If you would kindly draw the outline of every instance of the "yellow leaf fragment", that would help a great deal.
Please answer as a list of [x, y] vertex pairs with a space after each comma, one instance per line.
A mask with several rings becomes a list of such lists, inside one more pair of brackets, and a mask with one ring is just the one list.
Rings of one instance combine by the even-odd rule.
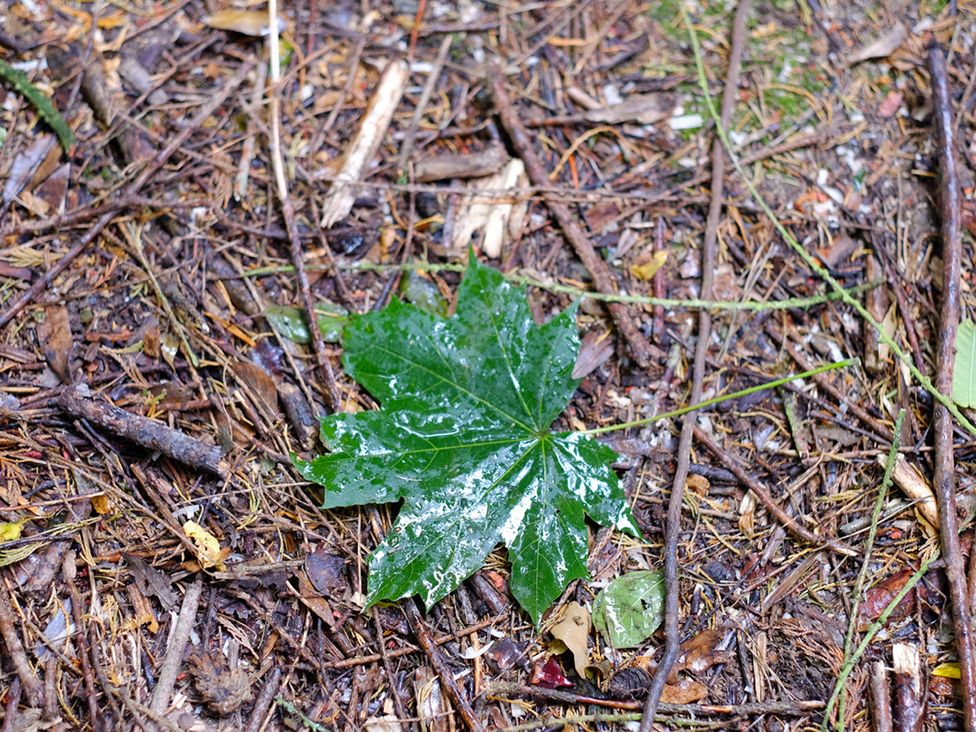
[[24, 523], [26, 523], [26, 519], [22, 519], [14, 522], [0, 523], [0, 543], [11, 541], [13, 541], [20, 538]]
[[933, 676], [955, 679], [961, 679], [961, 670], [958, 663], [942, 663], [935, 667], [931, 672]]
[[193, 521], [188, 521], [183, 524], [183, 530], [187, 537], [191, 539], [196, 549], [197, 558], [201, 566], [205, 569], [216, 566], [222, 565], [223, 555], [218, 539], [199, 524]]
[[659, 269], [663, 266], [667, 259], [667, 250], [660, 250], [653, 253], [650, 259], [642, 263], [630, 265], [629, 269], [632, 275], [642, 280], [648, 281], [652, 279]]

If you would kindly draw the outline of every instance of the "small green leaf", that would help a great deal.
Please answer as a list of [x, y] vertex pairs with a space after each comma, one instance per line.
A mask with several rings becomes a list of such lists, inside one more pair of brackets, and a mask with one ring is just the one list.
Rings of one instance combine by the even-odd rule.
[[956, 343], [956, 355], [952, 385], [952, 399], [959, 406], [965, 408], [976, 406], [976, 324], [966, 317], [959, 325]]
[[[283, 337], [296, 343], [307, 344], [311, 340], [304, 312], [301, 308], [287, 306], [273, 306], [266, 309], [265, 316], [272, 328]], [[348, 311], [340, 305], [327, 301], [320, 301], [315, 307], [319, 328], [325, 342], [334, 343], [339, 341], [343, 330], [348, 320]]]
[[402, 278], [399, 289], [402, 297], [408, 302], [427, 312], [437, 315], [446, 316], [448, 309], [447, 302], [434, 283], [423, 277], [417, 271], [407, 271]]
[[352, 316], [344, 334], [344, 369], [382, 404], [382, 410], [327, 416], [322, 423], [322, 439], [331, 452], [309, 462], [295, 461], [304, 478], [325, 486], [325, 508], [403, 501], [394, 527], [370, 557], [368, 602], [420, 595], [428, 607], [448, 594], [482, 565], [486, 557], [500, 542], [509, 548], [512, 593], [536, 623], [571, 580], [587, 576], [588, 529], [585, 518], [639, 535], [613, 466], [616, 455], [611, 449], [580, 433], [553, 432], [549, 429], [573, 395], [580, 381], [571, 377], [579, 348], [574, 306], [539, 327], [531, 317], [524, 290], [506, 282], [499, 272], [481, 265], [472, 257], [458, 294], [456, 314], [447, 319], [395, 299], [381, 312]]
[[663, 622], [663, 607], [665, 599], [665, 587], [662, 573], [658, 571], [634, 571], [614, 580], [595, 598], [593, 605], [593, 622], [598, 631], [608, 639], [614, 648], [622, 649], [637, 646], [652, 634]]
[[35, 86], [31, 83], [26, 75], [0, 58], [0, 77], [5, 78], [10, 84], [32, 104], [43, 119], [55, 132], [64, 150], [68, 152], [74, 141], [74, 136], [72, 131], [61, 115], [46, 96]]

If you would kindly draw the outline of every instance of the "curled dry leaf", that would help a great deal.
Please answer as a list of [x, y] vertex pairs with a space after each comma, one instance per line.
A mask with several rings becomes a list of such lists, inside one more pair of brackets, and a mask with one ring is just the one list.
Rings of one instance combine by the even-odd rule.
[[587, 678], [585, 673], [588, 663], [588, 639], [590, 627], [590, 615], [586, 608], [575, 602], [569, 602], [549, 631], [552, 636], [563, 643], [573, 654], [575, 671], [580, 678]]
[[[262, 37], [270, 34], [270, 24], [268, 10], [258, 11], [252, 11], [233, 8], [227, 8], [203, 19], [204, 23], [211, 28], [233, 32], [254, 37]], [[284, 30], [286, 25], [283, 19], [278, 17], [279, 31]]]
[[659, 250], [652, 253], [650, 257], [642, 259], [640, 263], [631, 264], [629, 268], [630, 273], [635, 277], [642, 280], [647, 281], [651, 280], [658, 271], [666, 262], [668, 254], [666, 250]]

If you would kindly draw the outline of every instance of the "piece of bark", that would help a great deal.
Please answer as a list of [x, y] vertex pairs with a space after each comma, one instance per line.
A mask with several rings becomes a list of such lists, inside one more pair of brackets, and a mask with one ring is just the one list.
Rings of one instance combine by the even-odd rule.
[[[865, 322], [863, 326], [864, 356], [864, 367], [870, 374], [878, 374], [885, 368], [882, 359], [881, 346], [877, 332], [871, 324]], [[869, 290], [865, 295], [866, 305], [873, 318], [878, 322], [884, 321], [888, 310], [887, 288], [882, 284]], [[873, 282], [882, 279], [883, 271], [876, 257], [872, 254], [867, 257], [865, 268], [865, 275], [868, 282]]]
[[895, 728], [901, 732], [921, 732], [924, 726], [925, 701], [922, 694], [920, 661], [918, 649], [910, 644], [896, 643], [892, 650], [893, 664], [895, 676], [895, 702], [894, 706]]
[[140, 446], [157, 451], [189, 466], [223, 477], [228, 474], [230, 466], [222, 456], [220, 447], [208, 445], [162, 423], [126, 411], [108, 403], [92, 399], [87, 385], [82, 384], [62, 389], [58, 394], [57, 403], [69, 415], [86, 420]]
[[495, 174], [508, 162], [509, 156], [501, 145], [493, 145], [479, 152], [458, 154], [440, 154], [425, 158], [415, 163], [414, 168], [415, 179], [421, 183], [457, 178], [476, 178]]
[[891, 689], [887, 669], [883, 661], [876, 661], [871, 667], [870, 694], [873, 732], [892, 732], [893, 728], [891, 701]]
[[[905, 495], [914, 501], [914, 505], [920, 515], [931, 527], [938, 529], [940, 524], [936, 500], [930, 485], [914, 466], [909, 463], [903, 455], [898, 455], [892, 475], [892, 480], [902, 491]], [[879, 455], [877, 460], [880, 465], [884, 466], [886, 462], [886, 456]]]
[[183, 657], [195, 620], [203, 585], [198, 581], [187, 587], [165, 657], [159, 670], [158, 679], [149, 707], [155, 714], [164, 715], [169, 705], [178, 675], [184, 668]]
[[[527, 200], [514, 194], [510, 199], [499, 198], [496, 191], [525, 187], [528, 183], [524, 163], [518, 159], [511, 159], [497, 174], [469, 182], [468, 187], [473, 194], [459, 206], [458, 219], [455, 224], [455, 233], [449, 245], [456, 249], [462, 249], [470, 245], [472, 236], [479, 231], [483, 231], [481, 245], [483, 253], [490, 258], [499, 258], [504, 241], [516, 241], [529, 206]], [[481, 189], [493, 192], [480, 196], [476, 194]]]
[[50, 305], [45, 308], [45, 320], [37, 325], [35, 332], [45, 358], [53, 371], [64, 384], [70, 384], [72, 380], [70, 374], [70, 356], [72, 344], [72, 336], [67, 309], [62, 305]]
[[335, 175], [332, 189], [322, 205], [323, 215], [321, 223], [323, 228], [328, 228], [348, 215], [356, 198], [357, 186], [377, 152], [401, 98], [409, 76], [407, 64], [400, 59], [391, 62], [384, 72], [358, 129], [343, 158], [339, 172]]

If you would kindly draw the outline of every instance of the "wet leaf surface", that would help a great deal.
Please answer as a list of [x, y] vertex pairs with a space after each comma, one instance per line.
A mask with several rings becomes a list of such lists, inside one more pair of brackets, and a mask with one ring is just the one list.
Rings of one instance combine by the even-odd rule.
[[345, 333], [344, 369], [384, 405], [379, 411], [329, 416], [323, 420], [322, 436], [331, 453], [297, 465], [305, 478], [325, 486], [325, 508], [405, 500], [395, 525], [370, 558], [369, 602], [419, 595], [430, 607], [480, 567], [488, 553], [499, 543], [507, 545], [512, 566], [511, 591], [535, 622], [571, 580], [587, 577], [588, 532], [584, 517], [638, 534], [613, 466], [615, 452], [584, 435], [548, 431], [578, 386], [571, 375], [579, 344], [572, 308], [539, 327], [533, 322], [523, 290], [505, 282], [499, 273], [472, 260], [459, 291], [456, 316], [444, 319], [395, 300], [382, 312], [352, 317]]
[[[310, 340], [310, 334], [304, 313], [300, 308], [289, 306], [273, 306], [266, 309], [264, 314], [272, 328], [285, 338], [299, 344], [308, 344]], [[327, 301], [320, 301], [315, 307], [319, 327], [324, 341], [330, 343], [338, 342], [348, 319], [348, 311], [340, 305]]]
[[625, 575], [611, 582], [596, 598], [593, 605], [593, 621], [595, 626], [611, 643], [616, 648], [629, 648], [638, 645], [655, 631], [663, 620], [663, 606], [665, 594], [663, 575], [657, 571], [637, 571]]

